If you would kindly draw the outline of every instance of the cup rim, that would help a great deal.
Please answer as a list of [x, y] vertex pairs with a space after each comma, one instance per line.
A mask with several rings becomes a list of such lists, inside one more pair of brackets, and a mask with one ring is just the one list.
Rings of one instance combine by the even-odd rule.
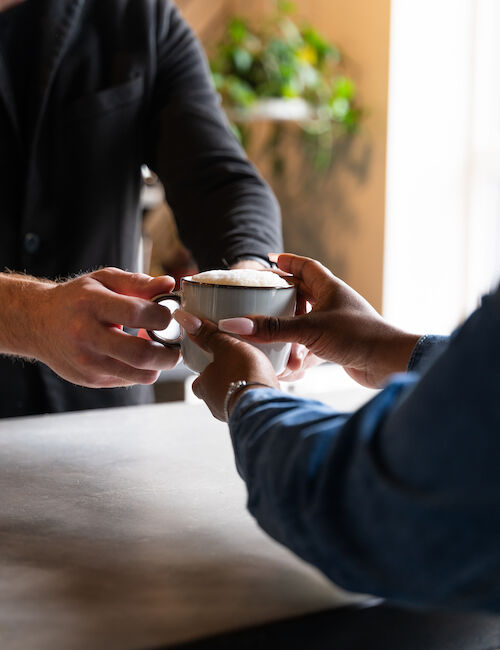
[[188, 276], [181, 278], [181, 283], [185, 282], [192, 285], [203, 286], [207, 286], [220, 288], [225, 289], [242, 289], [265, 290], [271, 290], [269, 289], [281, 290], [296, 289], [296, 286], [294, 284], [290, 284], [286, 287], [282, 286], [256, 286], [234, 285], [211, 283], [205, 283], [192, 280], [192, 276]]

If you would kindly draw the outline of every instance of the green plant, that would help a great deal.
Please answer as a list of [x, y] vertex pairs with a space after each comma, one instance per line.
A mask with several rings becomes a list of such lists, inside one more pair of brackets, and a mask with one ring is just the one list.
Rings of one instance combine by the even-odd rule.
[[[301, 121], [300, 125], [305, 139], [305, 150], [312, 156], [317, 169], [328, 169], [331, 159], [331, 151], [337, 136], [353, 133], [358, 127], [362, 112], [356, 101], [356, 88], [353, 80], [343, 72], [340, 50], [310, 25], [300, 25], [293, 19], [294, 7], [292, 3], [281, 0], [277, 4], [277, 12], [258, 29], [242, 18], [233, 18], [211, 61], [211, 67], [215, 85], [223, 99], [225, 107], [250, 110], [259, 100], [273, 98], [306, 100], [310, 117]], [[243, 123], [235, 124], [235, 129], [243, 144], [247, 145], [248, 131]], [[278, 127], [272, 137], [272, 147], [277, 155], [283, 130]], [[274, 167], [278, 174], [283, 168], [283, 160], [274, 160]]]

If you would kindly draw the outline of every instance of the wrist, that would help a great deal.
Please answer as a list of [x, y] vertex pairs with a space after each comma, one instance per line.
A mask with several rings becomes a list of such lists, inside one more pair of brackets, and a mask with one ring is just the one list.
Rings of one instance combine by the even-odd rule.
[[273, 386], [259, 382], [254, 382], [243, 380], [238, 380], [240, 381], [231, 382], [227, 392], [223, 408], [226, 421], [228, 421], [233, 410], [236, 404], [243, 394], [249, 390], [259, 388], [278, 388]]
[[376, 383], [378, 387], [392, 374], [406, 372], [414, 347], [421, 337], [420, 335], [411, 334], [391, 327], [386, 333], [382, 340], [378, 342], [376, 359], [378, 360], [374, 363], [374, 369], [373, 373], [376, 378]]
[[0, 296], [3, 303], [9, 307], [3, 312], [0, 322], [0, 352], [31, 358], [38, 358], [38, 341], [40, 337], [40, 330], [42, 322], [41, 306], [45, 299], [48, 289], [55, 285], [53, 282], [16, 274], [0, 274]]

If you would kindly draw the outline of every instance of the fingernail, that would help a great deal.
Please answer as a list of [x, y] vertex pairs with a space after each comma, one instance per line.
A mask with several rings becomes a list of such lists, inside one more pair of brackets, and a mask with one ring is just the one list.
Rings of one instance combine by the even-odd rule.
[[270, 262], [277, 263], [279, 255], [281, 254], [277, 253], [268, 253], [268, 257], [270, 261]]
[[243, 335], [245, 336], [253, 334], [255, 329], [255, 324], [251, 319], [245, 318], [233, 318], [220, 320], [218, 323], [218, 327], [220, 331], [233, 334]]
[[176, 310], [173, 315], [173, 318], [190, 334], [196, 334], [200, 329], [202, 325], [202, 321], [195, 316], [187, 312], [180, 310]]

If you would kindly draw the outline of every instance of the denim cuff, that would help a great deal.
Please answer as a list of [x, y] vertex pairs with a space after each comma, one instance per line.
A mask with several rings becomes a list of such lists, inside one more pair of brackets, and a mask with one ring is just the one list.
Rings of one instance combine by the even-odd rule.
[[261, 387], [257, 388], [251, 388], [245, 391], [238, 399], [232, 410], [228, 423], [231, 429], [246, 413], [256, 402], [263, 401], [278, 397], [282, 397], [284, 393], [278, 389]]
[[444, 350], [448, 343], [449, 337], [445, 336], [431, 335], [423, 335], [417, 342], [413, 350], [408, 363], [407, 370], [409, 372], [414, 371], [421, 372], [440, 353]]

